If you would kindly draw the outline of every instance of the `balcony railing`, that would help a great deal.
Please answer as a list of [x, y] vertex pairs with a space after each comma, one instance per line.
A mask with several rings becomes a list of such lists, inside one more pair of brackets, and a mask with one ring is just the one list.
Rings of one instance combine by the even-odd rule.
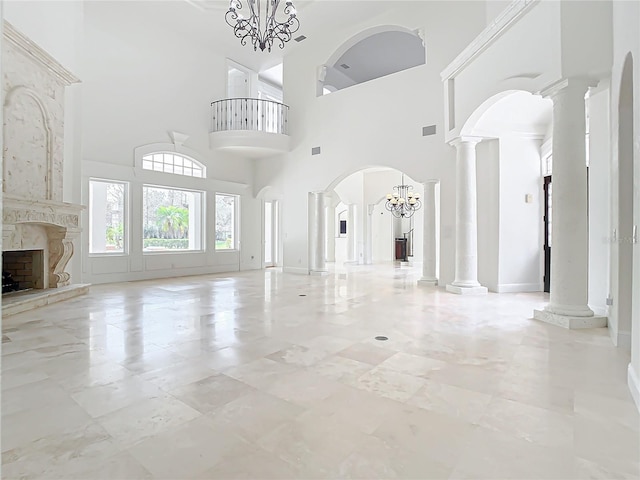
[[212, 102], [212, 125], [211, 132], [230, 131], [236, 130], [255, 131], [288, 135], [288, 116], [289, 106], [269, 100], [250, 98], [233, 98]]

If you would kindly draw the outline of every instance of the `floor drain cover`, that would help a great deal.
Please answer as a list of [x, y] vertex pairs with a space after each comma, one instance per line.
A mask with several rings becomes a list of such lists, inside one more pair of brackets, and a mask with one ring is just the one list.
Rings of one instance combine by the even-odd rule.
[[379, 341], [384, 341], [388, 340], [388, 337], [384, 336], [376, 336], [375, 339]]

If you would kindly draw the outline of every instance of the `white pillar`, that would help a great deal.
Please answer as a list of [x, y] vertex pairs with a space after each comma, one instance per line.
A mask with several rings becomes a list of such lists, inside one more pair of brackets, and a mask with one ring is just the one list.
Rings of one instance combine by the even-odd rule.
[[550, 323], [568, 328], [590, 328], [606, 326], [606, 317], [595, 317], [593, 312], [588, 306], [588, 215], [587, 178], [585, 136], [585, 96], [591, 83], [586, 79], [569, 78], [560, 81], [547, 89], [541, 94], [553, 100], [553, 214], [552, 231], [550, 303], [541, 311], [534, 311], [534, 318]]
[[472, 137], [461, 137], [456, 139], [451, 143], [457, 148], [456, 173], [456, 238], [455, 261], [455, 279], [453, 283], [446, 286], [447, 291], [458, 294], [482, 294], [487, 293], [487, 288], [480, 285], [477, 278], [477, 267], [478, 263], [477, 250], [477, 231], [476, 158], [476, 144], [480, 142], [482, 138]]
[[332, 201], [330, 201], [328, 206], [325, 207], [325, 214], [326, 236], [326, 262], [335, 262], [335, 235], [336, 227], [335, 208]]
[[357, 261], [356, 255], [357, 249], [357, 214], [356, 210], [357, 208], [356, 204], [349, 204], [348, 207], [347, 232], [347, 261], [344, 263], [356, 263]]
[[422, 200], [423, 206], [423, 270], [422, 277], [417, 283], [421, 285], [437, 285], [438, 281], [436, 275], [436, 241], [436, 185], [440, 182], [437, 180], [431, 180], [424, 183], [424, 195]]
[[365, 265], [371, 265], [373, 262], [372, 255], [373, 245], [373, 213], [375, 205], [371, 204], [367, 206], [367, 214], [365, 228], [364, 260]]
[[326, 275], [328, 272], [326, 267], [325, 254], [325, 244], [326, 240], [325, 227], [325, 205], [324, 192], [310, 192], [308, 198], [308, 215], [309, 229], [308, 233], [309, 243], [309, 273], [312, 275]]

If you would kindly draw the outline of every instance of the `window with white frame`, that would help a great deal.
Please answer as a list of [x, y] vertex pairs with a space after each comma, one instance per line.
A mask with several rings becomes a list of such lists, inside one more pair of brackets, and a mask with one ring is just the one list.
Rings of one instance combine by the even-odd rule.
[[142, 169], [187, 176], [202, 178], [206, 177], [206, 171], [204, 165], [193, 159], [175, 153], [167, 152], [156, 152], [142, 156]]
[[230, 250], [237, 249], [237, 220], [238, 198], [236, 195], [222, 194], [216, 194], [216, 235], [215, 248], [218, 250]]
[[122, 254], [126, 252], [126, 241], [127, 237], [126, 216], [127, 195], [128, 185], [123, 182], [106, 180], [90, 179], [89, 184], [89, 254]]
[[143, 252], [152, 252], [198, 251], [203, 249], [203, 192], [148, 185], [143, 185]]

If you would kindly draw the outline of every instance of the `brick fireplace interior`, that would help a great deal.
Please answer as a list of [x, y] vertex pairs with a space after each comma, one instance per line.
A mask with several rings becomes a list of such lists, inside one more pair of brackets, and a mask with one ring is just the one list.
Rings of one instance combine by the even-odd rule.
[[32, 289], [40, 289], [44, 288], [44, 277], [45, 271], [43, 250], [24, 250], [20, 251], [8, 251], [2, 252], [2, 294], [23, 290]]

